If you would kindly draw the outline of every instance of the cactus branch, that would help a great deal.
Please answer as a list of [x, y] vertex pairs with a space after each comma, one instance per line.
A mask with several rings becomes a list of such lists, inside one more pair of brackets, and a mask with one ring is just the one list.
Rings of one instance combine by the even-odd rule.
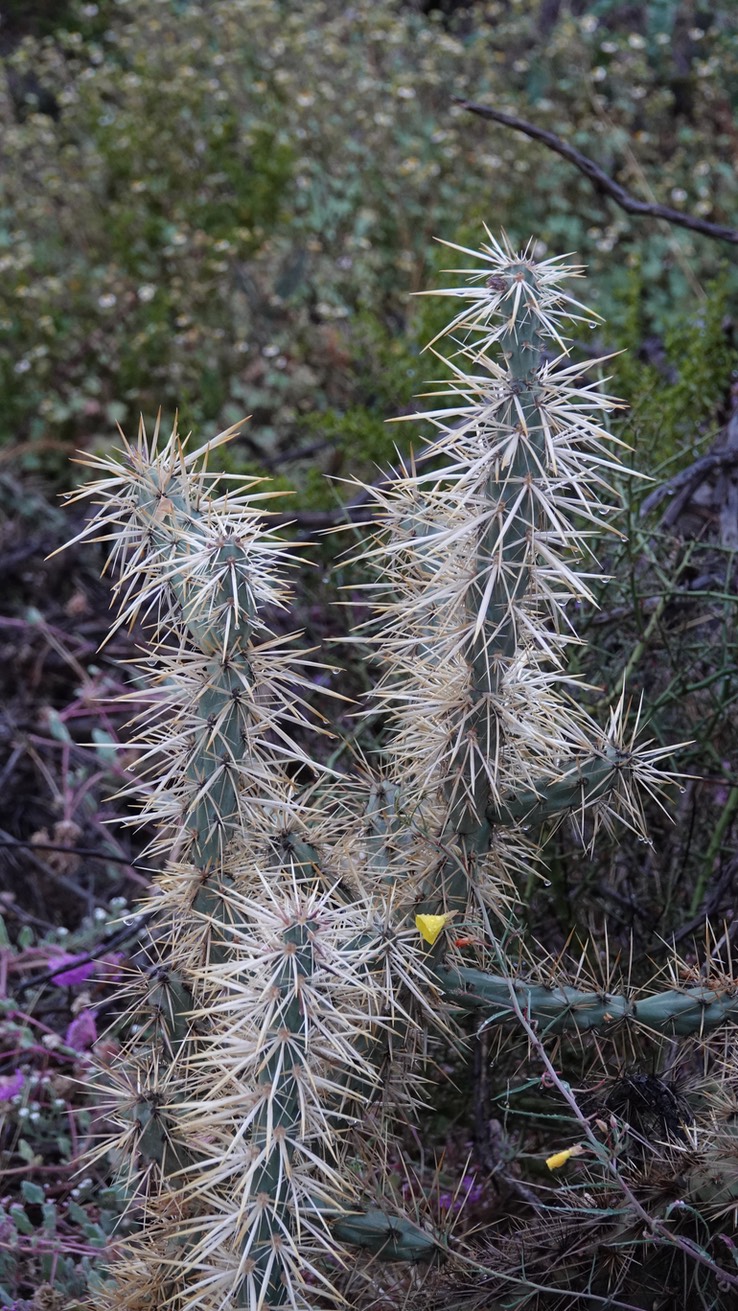
[[552, 987], [466, 967], [436, 966], [435, 977], [448, 1001], [464, 1010], [488, 1013], [481, 1028], [511, 1021], [516, 1016], [510, 992], [541, 1033], [556, 1034], [596, 1032], [607, 1033], [624, 1024], [630, 1024], [667, 1037], [701, 1036], [722, 1026], [738, 1021], [738, 994], [728, 984], [667, 990], [639, 996], [582, 990], [562, 985]]

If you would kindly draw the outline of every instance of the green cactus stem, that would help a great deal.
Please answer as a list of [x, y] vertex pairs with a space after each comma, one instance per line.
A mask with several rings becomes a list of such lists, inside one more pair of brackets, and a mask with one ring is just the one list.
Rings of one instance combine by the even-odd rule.
[[682, 990], [672, 989], [637, 997], [616, 993], [585, 991], [563, 985], [551, 986], [487, 973], [473, 968], [436, 966], [435, 978], [448, 1001], [463, 1010], [487, 1013], [482, 1028], [516, 1020], [510, 993], [512, 988], [520, 1007], [541, 1034], [574, 1034], [595, 1031], [604, 1033], [627, 1023], [670, 1037], [700, 1036], [725, 1024], [738, 1022], [738, 991], [725, 987], [693, 987]]
[[282, 579], [288, 553], [265, 525], [258, 492], [215, 497], [210, 490], [214, 478], [204, 468], [209, 451], [234, 437], [236, 429], [228, 429], [200, 450], [186, 454], [176, 429], [159, 450], [158, 426], [150, 442], [141, 429], [137, 444], [125, 443], [121, 458], [84, 460], [109, 476], [83, 488], [76, 496], [102, 496], [102, 505], [114, 504], [111, 512], [101, 514], [80, 537], [101, 526], [118, 529], [110, 559], [124, 564], [113, 590], [120, 610], [115, 627], [142, 617], [149, 630], [151, 670], [157, 670], [158, 697], [139, 719], [142, 762], [155, 784], [143, 813], [169, 830], [161, 846], [172, 842], [172, 827], [179, 837], [179, 851], [209, 875], [219, 870], [227, 843], [248, 819], [250, 793], [273, 789], [283, 762], [306, 758], [287, 735], [281, 722], [301, 719], [299, 685], [305, 681], [295, 669], [282, 668], [273, 640], [259, 647], [258, 634], [269, 634], [257, 611], [265, 604], [284, 606], [287, 596]]
[[557, 778], [542, 779], [535, 785], [502, 795], [498, 804], [491, 804], [486, 811], [489, 823], [509, 826], [520, 824], [536, 828], [546, 820], [590, 807], [617, 788], [621, 769], [627, 769], [629, 757], [611, 742], [601, 753], [594, 753], [581, 763], [572, 764]]
[[[475, 565], [464, 601], [472, 635], [464, 654], [469, 668], [469, 704], [463, 711], [463, 752], [472, 740], [481, 759], [497, 762], [505, 745], [498, 710], [502, 677], [521, 642], [515, 608], [522, 602], [530, 582], [530, 538], [541, 519], [541, 509], [534, 490], [545, 460], [545, 431], [537, 411], [540, 388], [537, 378], [542, 346], [539, 323], [532, 309], [527, 307], [498, 340], [507, 368], [508, 397], [495, 418], [499, 427], [513, 432], [519, 428], [522, 435], [503, 477], [493, 468], [480, 489], [486, 523], [479, 533]], [[450, 858], [441, 864], [437, 877], [443, 900], [434, 906], [435, 912], [465, 911], [469, 894], [469, 873], [491, 843], [491, 827], [486, 817], [492, 800], [499, 796], [499, 781], [493, 766], [472, 770], [470, 756], [466, 757], [462, 787], [455, 775], [455, 761], [452, 755], [446, 789], [450, 807], [442, 844], [456, 848]], [[535, 272], [525, 263], [513, 263], [497, 276], [495, 291], [504, 295], [521, 282], [538, 294]], [[507, 504], [513, 499], [517, 506], [512, 522]], [[430, 909], [431, 893], [422, 909]]]
[[439, 1259], [441, 1252], [438, 1241], [434, 1236], [420, 1229], [403, 1217], [387, 1215], [376, 1207], [341, 1216], [330, 1221], [332, 1229], [341, 1242], [363, 1249], [376, 1258], [390, 1262], [400, 1261], [414, 1263]]
[[285, 949], [283, 962], [273, 982], [273, 990], [279, 997], [277, 1008], [278, 1019], [265, 1037], [265, 1051], [272, 1050], [263, 1063], [258, 1083], [266, 1094], [251, 1127], [251, 1150], [261, 1162], [250, 1180], [250, 1194], [264, 1199], [248, 1238], [249, 1277], [241, 1280], [234, 1291], [235, 1306], [253, 1306], [253, 1286], [258, 1285], [266, 1305], [277, 1307], [289, 1302], [289, 1291], [282, 1277], [282, 1264], [275, 1256], [285, 1233], [292, 1229], [290, 1176], [295, 1138], [300, 1133], [301, 1107], [300, 1069], [305, 1066], [308, 1046], [301, 996], [301, 981], [311, 977], [315, 966], [310, 926], [309, 922], [286, 927], [283, 937]]
[[[563, 268], [556, 260], [538, 262], [491, 238], [475, 256], [483, 266], [467, 271], [469, 285], [443, 291], [464, 305], [441, 336], [452, 338], [451, 381], [438, 384], [447, 404], [424, 415], [438, 431], [425, 449], [420, 473], [414, 466], [377, 491], [380, 531], [360, 558], [382, 568], [374, 641], [386, 671], [377, 694], [395, 720], [396, 732], [388, 748], [388, 777], [397, 793], [393, 808], [436, 843], [437, 858], [412, 889], [417, 914], [464, 913], [475, 899], [499, 900], [499, 881], [493, 853], [495, 829], [512, 829], [517, 840], [544, 820], [575, 812], [620, 813], [637, 828], [642, 823], [632, 781], [649, 773], [652, 760], [622, 747], [623, 707], [604, 734], [566, 693], [565, 650], [572, 637], [569, 600], [591, 598], [585, 575], [576, 570], [587, 543], [573, 516], [604, 527], [611, 509], [602, 496], [604, 469], [617, 465], [607, 443], [614, 441], [590, 414], [617, 406], [563, 363], [567, 352], [561, 325], [573, 322], [592, 324], [591, 315], [562, 289], [562, 281], [580, 270]], [[394, 823], [384, 836], [376, 824], [371, 832], [374, 867], [397, 885], [404, 877]], [[552, 365], [545, 356], [553, 348], [559, 356]], [[442, 948], [434, 945], [430, 954], [439, 962]]]

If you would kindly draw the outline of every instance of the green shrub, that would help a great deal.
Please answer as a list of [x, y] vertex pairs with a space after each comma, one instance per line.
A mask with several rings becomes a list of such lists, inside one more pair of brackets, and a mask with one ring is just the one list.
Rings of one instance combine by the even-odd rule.
[[[20, 444], [23, 461], [59, 472], [56, 446], [104, 443], [111, 423], [179, 405], [182, 424], [227, 423], [255, 406], [260, 442], [272, 461], [291, 449], [296, 425], [316, 408], [344, 412], [366, 404], [384, 418], [384, 355], [408, 334], [423, 341], [422, 311], [408, 296], [428, 283], [431, 237], [440, 230], [463, 241], [493, 204], [495, 223], [517, 233], [536, 231], [544, 247], [577, 248], [590, 266], [616, 332], [619, 300], [625, 308], [630, 264], [641, 270], [641, 320], [649, 333], [694, 306], [697, 286], [716, 272], [717, 249], [704, 239], [627, 217], [602, 200], [567, 164], [519, 135], [476, 121], [449, 103], [452, 93], [489, 101], [546, 122], [639, 191], [646, 175], [660, 198], [726, 220], [736, 207], [730, 131], [735, 64], [735, 14], [721, 9], [704, 27], [684, 25], [689, 6], [650, 4], [633, 31], [607, 6], [575, 19], [565, 6], [549, 31], [540, 31], [526, 2], [477, 4], [470, 24], [454, 26], [389, 0], [353, 8], [318, 0], [287, 9], [276, 0], [176, 4], [173, 0], [73, 6], [48, 37], [25, 37], [5, 58], [8, 77], [2, 107], [4, 162], [0, 191], [0, 365], [4, 398], [0, 443]], [[370, 385], [350, 379], [354, 363], [362, 360], [366, 333], [388, 345], [369, 360]], [[688, 113], [675, 90], [669, 41], [673, 33], [689, 84]]]

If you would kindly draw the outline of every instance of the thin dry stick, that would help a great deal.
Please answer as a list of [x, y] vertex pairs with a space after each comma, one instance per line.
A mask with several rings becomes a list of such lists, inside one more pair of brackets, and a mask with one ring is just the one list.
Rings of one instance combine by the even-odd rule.
[[[571, 1295], [576, 1299], [584, 1302], [601, 1304], [609, 1311], [642, 1311], [642, 1307], [638, 1307], [632, 1303], [622, 1301], [610, 1295], [604, 1297], [588, 1291]], [[510, 1275], [496, 1269], [494, 1273], [497, 1280], [519, 1285], [523, 1288], [526, 1294], [533, 1291], [550, 1294], [552, 1290], [550, 1286], [537, 1283], [533, 1281], [526, 1275], [524, 1279]], [[454, 1254], [456, 1261], [479, 1273], [482, 1277], [489, 1274], [489, 1268], [462, 1252], [458, 1252]]]
[[149, 872], [156, 872], [155, 867], [139, 863], [135, 859], [96, 848], [66, 844], [25, 840], [3, 835], [0, 839], [0, 848], [16, 848], [64, 853], [91, 857], [97, 860], [119, 864], [134, 870], [145, 870]]
[[672, 513], [673, 506], [678, 502], [680, 510], [704, 481], [714, 473], [726, 469], [734, 469], [738, 464], [738, 450], [719, 449], [701, 457], [659, 486], [644, 499], [639, 508], [639, 517], [643, 518], [656, 508], [667, 498], [672, 498], [668, 512], [671, 523], [677, 516]]
[[717, 240], [738, 244], [738, 230], [712, 222], [658, 203], [642, 201], [627, 191], [592, 160], [564, 141], [555, 134], [508, 113], [458, 97], [452, 97], [453, 102], [465, 110], [523, 133], [532, 139], [539, 141], [571, 163], [590, 179], [596, 189], [609, 196], [628, 213], [654, 217], [697, 232]]

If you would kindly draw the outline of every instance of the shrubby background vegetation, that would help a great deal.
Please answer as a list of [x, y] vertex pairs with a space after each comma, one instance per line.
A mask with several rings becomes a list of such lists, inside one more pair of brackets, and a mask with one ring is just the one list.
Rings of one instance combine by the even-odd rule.
[[[410, 294], [438, 283], [437, 269], [449, 260], [433, 240], [474, 241], [484, 220], [548, 251], [576, 250], [589, 268], [594, 296], [608, 320], [606, 344], [638, 351], [657, 334], [684, 360], [679, 328], [694, 342], [705, 320], [718, 321], [735, 282], [721, 245], [664, 225], [639, 222], [618, 211], [566, 163], [524, 137], [476, 120], [450, 102], [453, 94], [483, 100], [545, 123], [637, 191], [720, 221], [735, 213], [736, 17], [731, 6], [501, 3], [458, 7], [453, 15], [396, 3], [283, 5], [277, 0], [218, 0], [208, 4], [118, 0], [69, 7], [50, 33], [9, 42], [3, 100], [4, 167], [0, 190], [2, 285], [0, 308], [4, 398], [1, 440], [21, 446], [22, 462], [68, 477], [64, 446], [109, 439], [111, 425], [179, 407], [183, 424], [222, 426], [253, 413], [243, 452], [293, 478], [301, 447], [327, 444], [299, 473], [321, 471], [361, 444], [370, 460], [392, 449], [382, 423], [410, 400], [427, 370], [416, 358], [439, 311]], [[725, 383], [726, 355], [711, 342], [693, 396], [695, 423], [713, 414]], [[667, 444], [684, 409], [679, 399], [661, 420]], [[313, 477], [313, 495], [327, 495]]]
[[[3, 9], [0, 202], [0, 563], [3, 567], [0, 841], [34, 841], [34, 851], [1, 846], [4, 984], [0, 1110], [8, 1188], [0, 1202], [0, 1306], [58, 1308], [83, 1295], [125, 1201], [105, 1171], [75, 1180], [71, 1160], [94, 1127], [87, 1101], [74, 1083], [104, 1022], [110, 983], [126, 965], [117, 918], [146, 879], [134, 862], [144, 838], [103, 824], [121, 811], [108, 797], [125, 780], [124, 718], [104, 705], [123, 677], [114, 658], [133, 654], [124, 637], [96, 656], [105, 628], [106, 586], [96, 581], [94, 551], [42, 563], [75, 525], [55, 508], [55, 493], [78, 478], [68, 458], [77, 448], [101, 450], [159, 410], [205, 437], [250, 413], [251, 420], [226, 458], [230, 471], [268, 473], [293, 500], [299, 529], [339, 521], [342, 475], [371, 477], [409, 437], [384, 422], [415, 407], [414, 397], [441, 366], [420, 351], [448, 316], [444, 303], [412, 294], [439, 286], [458, 259], [433, 239], [477, 246], [484, 222], [545, 255], [576, 251], [588, 268], [586, 295], [605, 323], [577, 348], [587, 355], [623, 351], [608, 364], [609, 388], [628, 402], [617, 429], [656, 486], [729, 440], [735, 407], [735, 248], [663, 223], [628, 217], [562, 159], [522, 136], [470, 116], [451, 97], [470, 97], [549, 127], [637, 194], [729, 225], [738, 211], [738, 11], [731, 3], [508, 0], [438, 6], [382, 0], [348, 6], [335, 0], [121, 0], [43, 5]], [[686, 951], [708, 911], [716, 924], [733, 920], [738, 805], [734, 554], [730, 468], [717, 465], [666, 523], [639, 510], [650, 487], [623, 483], [630, 542], [597, 551], [613, 582], [602, 585], [601, 611], [582, 616], [584, 694], [601, 713], [617, 693], [623, 665], [660, 741], [694, 740], [677, 762], [691, 777], [669, 823], [654, 809], [654, 849], [618, 840], [590, 863], [561, 832], [551, 843], [552, 889], [527, 888], [531, 928], [553, 954], [607, 920], [615, 948], [643, 962], [672, 934]], [[427, 1131], [457, 1186], [473, 1130], [452, 1094]], [[307, 571], [298, 621], [317, 645], [337, 627], [322, 584]], [[74, 961], [92, 947], [100, 955], [86, 975], [60, 986], [43, 977], [62, 950]], [[501, 1199], [473, 1175], [466, 1215], [493, 1215]], [[359, 694], [373, 679], [353, 653], [341, 689]]]

